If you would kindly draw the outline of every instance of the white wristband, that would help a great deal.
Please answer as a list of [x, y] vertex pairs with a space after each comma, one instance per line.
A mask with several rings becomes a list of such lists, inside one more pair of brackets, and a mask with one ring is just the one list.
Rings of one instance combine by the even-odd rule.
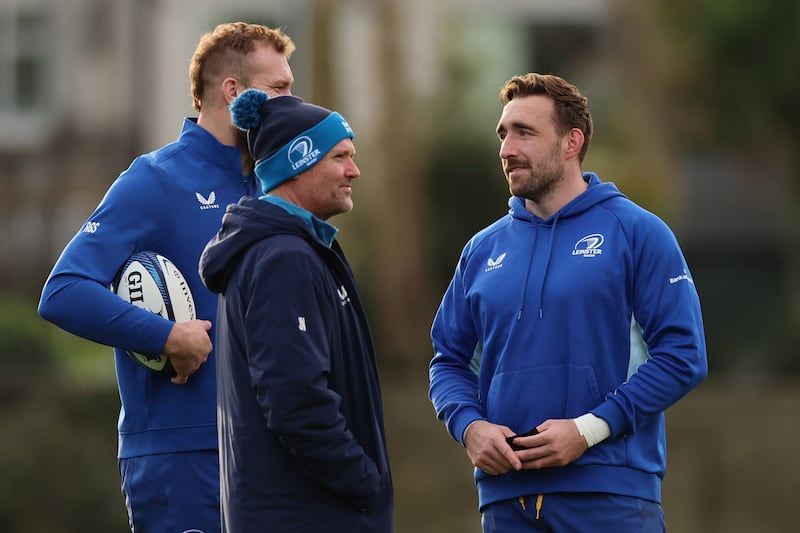
[[589, 448], [601, 442], [610, 436], [610, 428], [606, 421], [590, 413], [587, 413], [577, 418], [573, 419], [579, 432], [586, 440]]

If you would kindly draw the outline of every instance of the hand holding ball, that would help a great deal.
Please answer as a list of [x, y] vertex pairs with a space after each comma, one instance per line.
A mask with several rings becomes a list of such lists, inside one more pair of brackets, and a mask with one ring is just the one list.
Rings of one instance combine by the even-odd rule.
[[[111, 290], [121, 298], [136, 306], [178, 323], [187, 322], [196, 319], [196, 311], [193, 297], [186, 281], [179, 269], [169, 260], [162, 255], [149, 251], [135, 253], [125, 262], [112, 283]], [[167, 356], [162, 354], [155, 359], [133, 351], [127, 351], [128, 355], [140, 365], [154, 372], [173, 375], [175, 372]]]

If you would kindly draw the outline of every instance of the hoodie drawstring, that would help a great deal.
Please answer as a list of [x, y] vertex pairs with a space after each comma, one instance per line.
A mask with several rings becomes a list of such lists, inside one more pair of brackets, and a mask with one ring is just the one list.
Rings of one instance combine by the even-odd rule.
[[[539, 318], [543, 318], [543, 294], [553, 248], [553, 243], [555, 239], [555, 233], [560, 214], [556, 214], [552, 226], [543, 273], [540, 285], [539, 298]], [[527, 291], [527, 287], [533, 262], [534, 249], [538, 233], [539, 224], [535, 224], [535, 230], [533, 239], [531, 245], [527, 269], [523, 271], [524, 279], [518, 309], [517, 321], [521, 319], [525, 302], [525, 296]]]
[[523, 270], [523, 285], [520, 297], [520, 302], [518, 308], [517, 320], [521, 320], [525, 302], [525, 295], [527, 290], [528, 280], [530, 276], [530, 272], [533, 261], [533, 258], [536, 240], [538, 233], [538, 224], [534, 224], [534, 235], [531, 243], [527, 270]]
[[539, 303], [540, 303], [539, 314], [539, 318], [543, 318], [543, 296], [544, 288], [548, 272], [555, 235], [556, 227], [559, 220], [559, 213], [554, 217], [548, 248], [545, 265], [540, 286]]
[[[535, 506], [536, 515], [534, 519], [539, 520], [543, 503], [543, 498], [544, 494], [538, 494], [536, 499]], [[526, 496], [519, 496], [518, 500], [523, 511], [527, 511], [527, 507], [525, 501]]]

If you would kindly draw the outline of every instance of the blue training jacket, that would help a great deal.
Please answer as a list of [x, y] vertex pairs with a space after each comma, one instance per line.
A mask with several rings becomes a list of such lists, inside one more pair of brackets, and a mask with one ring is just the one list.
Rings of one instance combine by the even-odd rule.
[[241, 154], [239, 148], [223, 145], [192, 119], [185, 119], [178, 141], [135, 159], [111, 186], [95, 211], [63, 251], [45, 284], [39, 305], [41, 316], [69, 332], [96, 342], [115, 347], [117, 377], [121, 401], [119, 424], [119, 458], [217, 448], [215, 360], [214, 352], [185, 385], [174, 385], [167, 376], [154, 373], [138, 365], [123, 350], [131, 350], [153, 356], [160, 354], [173, 322], [125, 302], [108, 290], [114, 275], [129, 256], [136, 251], [154, 251], [170, 259], [184, 275], [194, 296], [198, 318], [215, 321], [218, 296], [205, 287], [199, 277], [197, 264], [204, 246], [219, 228], [226, 205], [255, 192], [255, 176], [242, 177]]
[[492, 476], [475, 469], [480, 506], [525, 495], [558, 492], [605, 492], [632, 496], [660, 502], [660, 487], [666, 464], [664, 411], [700, 382], [708, 372], [700, 305], [694, 282], [675, 237], [663, 221], [626, 198], [612, 183], [603, 183], [594, 173], [583, 173], [590, 187], [546, 221], [526, 211], [523, 198], [510, 198], [510, 213], [476, 234], [466, 245], [431, 328], [435, 354], [430, 365], [430, 398], [452, 437], [463, 444], [463, 433], [470, 423], [481, 418], [521, 433], [549, 419], [574, 418], [589, 412], [605, 420], [611, 428], [610, 438], [593, 447], [572, 465]]
[[221, 293], [219, 304], [217, 360], [223, 530], [238, 533], [269, 531], [273, 532], [388, 533], [392, 532], [392, 487], [384, 429], [381, 395], [374, 351], [366, 317], [352, 272], [336, 240], [326, 244], [315, 229], [328, 225], [314, 218], [308, 221], [269, 201], [246, 197], [228, 209], [219, 235], [209, 244], [200, 261], [201, 275], [210, 289]]

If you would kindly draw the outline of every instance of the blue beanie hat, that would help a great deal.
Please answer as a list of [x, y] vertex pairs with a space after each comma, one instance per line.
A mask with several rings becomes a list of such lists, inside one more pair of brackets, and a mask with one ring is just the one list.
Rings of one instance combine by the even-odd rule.
[[312, 167], [341, 140], [354, 137], [354, 133], [347, 122], [339, 113], [305, 102], [301, 98], [293, 96], [283, 96], [271, 98], [264, 92], [256, 89], [247, 89], [232, 102], [230, 109], [233, 124], [238, 128], [247, 132], [248, 147], [251, 155], [256, 162], [255, 172], [262, 184], [262, 189], [265, 194], [279, 185]]

